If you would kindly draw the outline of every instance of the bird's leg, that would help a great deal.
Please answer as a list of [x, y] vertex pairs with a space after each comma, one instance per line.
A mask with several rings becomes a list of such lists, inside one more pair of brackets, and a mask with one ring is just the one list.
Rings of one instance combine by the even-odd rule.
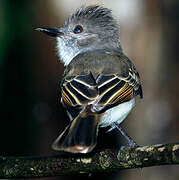
[[131, 147], [131, 148], [135, 147], [139, 147], [139, 145], [128, 135], [122, 127], [120, 127], [118, 123], [114, 123], [114, 125], [117, 129], [118, 130], [119, 130], [121, 134], [125, 137], [128, 142], [128, 144], [124, 146], [121, 146], [121, 147], [118, 154], [118, 158], [120, 158], [120, 152], [125, 149]]

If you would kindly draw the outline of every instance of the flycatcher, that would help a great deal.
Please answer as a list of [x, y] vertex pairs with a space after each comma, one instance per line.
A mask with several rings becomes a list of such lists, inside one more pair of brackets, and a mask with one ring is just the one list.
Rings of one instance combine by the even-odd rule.
[[61, 84], [61, 102], [66, 110], [70, 120], [70, 123], [55, 141], [52, 146], [53, 149], [76, 153], [87, 153], [93, 150], [97, 143], [98, 131], [99, 127], [110, 127], [110, 130], [117, 128], [128, 141], [128, 145], [123, 147], [124, 148], [130, 146], [138, 146], [119, 125], [127, 116], [135, 105], [135, 98], [139, 95], [142, 99], [142, 89], [138, 72], [133, 64], [123, 52], [120, 44], [119, 35], [119, 28], [116, 21], [112, 15], [111, 10], [100, 6], [95, 5], [93, 6], [83, 7], [79, 8], [76, 12], [68, 17], [63, 27], [59, 28], [54, 28], [40, 27], [36, 29], [48, 35], [56, 38], [57, 42], [57, 48], [59, 57], [66, 67]]

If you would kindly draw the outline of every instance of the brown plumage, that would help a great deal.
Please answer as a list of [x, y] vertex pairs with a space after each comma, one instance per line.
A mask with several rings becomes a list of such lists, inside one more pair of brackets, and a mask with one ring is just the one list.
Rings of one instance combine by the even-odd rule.
[[[73, 119], [70, 125], [61, 136], [57, 139], [53, 145], [53, 149], [67, 151], [75, 153], [82, 152], [90, 152], [95, 146], [97, 142], [97, 131], [101, 117], [103, 116], [108, 109], [130, 100], [139, 94], [142, 98], [142, 93], [141, 86], [138, 74], [134, 66], [126, 56], [121, 53], [112, 51], [107, 51], [106, 49], [105, 53], [100, 51], [95, 51], [82, 54], [74, 58], [65, 71], [63, 81], [61, 85], [62, 91], [62, 101], [64, 106], [69, 112]], [[112, 64], [116, 66], [111, 67]]]
[[63, 132], [55, 141], [52, 146], [54, 150], [61, 150], [74, 153], [87, 153], [93, 150], [97, 142], [98, 128], [101, 127], [110, 127], [112, 129], [117, 127], [127, 139], [130, 146], [134, 146], [137, 144], [129, 138], [119, 125], [124, 120], [135, 105], [135, 98], [138, 94], [142, 99], [142, 90], [139, 75], [131, 61], [125, 56], [120, 45], [119, 34], [119, 28], [115, 20], [112, 16], [111, 10], [100, 6], [92, 5], [94, 6], [83, 7], [79, 8], [74, 14], [70, 15], [62, 28], [47, 28], [43, 27], [35, 29], [52, 37], [56, 37], [58, 55], [66, 67], [61, 84], [60, 94], [62, 95], [61, 101], [69, 116], [70, 122]]

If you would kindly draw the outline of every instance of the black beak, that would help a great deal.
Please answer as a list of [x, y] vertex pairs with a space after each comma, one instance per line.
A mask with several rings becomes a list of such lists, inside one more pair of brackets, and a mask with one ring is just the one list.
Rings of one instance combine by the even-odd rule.
[[59, 30], [61, 29], [57, 28], [53, 28], [41, 27], [37, 27], [39, 28], [35, 28], [34, 30], [42, 32], [52, 37], [55, 37], [64, 35], [64, 33]]

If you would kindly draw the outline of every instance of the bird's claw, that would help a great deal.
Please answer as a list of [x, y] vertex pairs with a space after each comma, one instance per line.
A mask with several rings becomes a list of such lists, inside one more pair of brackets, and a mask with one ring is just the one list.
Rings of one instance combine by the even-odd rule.
[[126, 145], [125, 146], [121, 146], [121, 147], [118, 153], [118, 159], [120, 160], [121, 155], [121, 151], [123, 151], [128, 148], [135, 148], [139, 147], [139, 145], [133, 141], [130, 142]]

